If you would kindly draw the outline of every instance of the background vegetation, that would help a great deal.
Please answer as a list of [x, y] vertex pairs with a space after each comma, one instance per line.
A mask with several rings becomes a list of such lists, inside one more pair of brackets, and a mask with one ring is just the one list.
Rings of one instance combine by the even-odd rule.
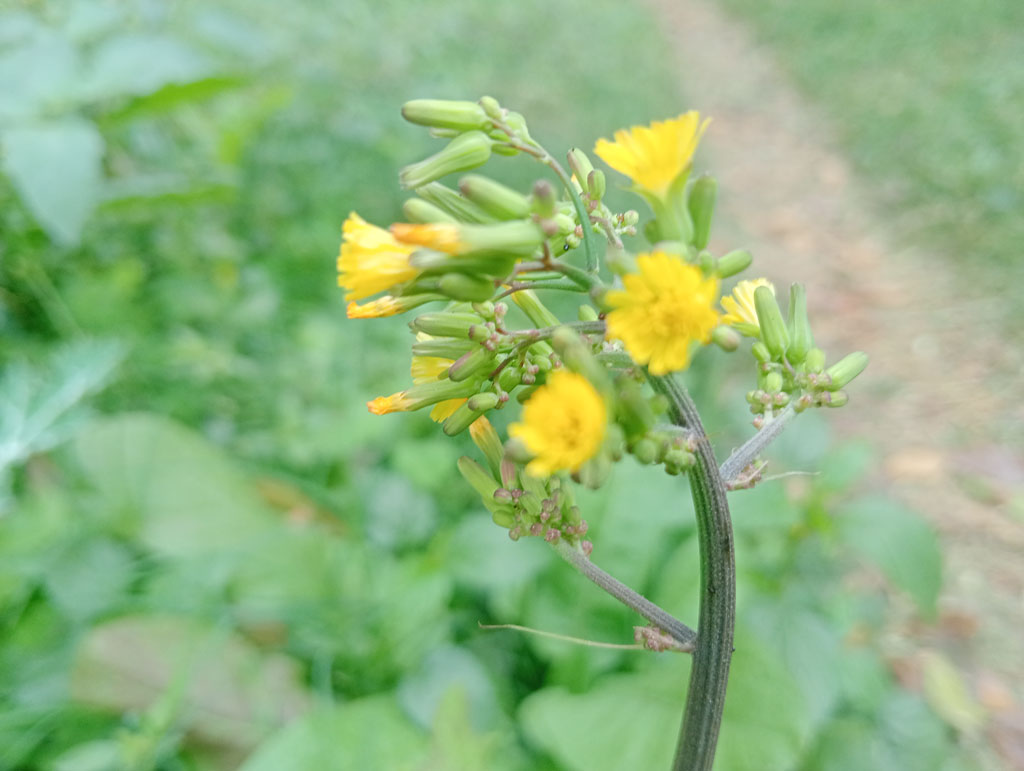
[[[211, 3], [77, 2], [20, 2], [0, 17], [0, 140], [4, 149], [0, 198], [0, 475], [0, 768], [93, 771], [104, 769], [605, 769], [666, 767], [674, 743], [688, 663], [684, 657], [581, 648], [506, 632], [482, 633], [477, 622], [507, 622], [622, 643], [635, 620], [534, 543], [512, 544], [478, 507], [454, 470], [459, 444], [441, 437], [425, 415], [372, 417], [364, 401], [406, 383], [408, 338], [402, 322], [347, 323], [333, 273], [341, 222], [351, 209], [381, 224], [398, 217], [397, 167], [427, 152], [430, 140], [398, 119], [397, 105], [415, 95], [464, 98], [489, 92], [528, 115], [533, 132], [553, 148], [589, 144], [618, 127], [670, 114], [684, 103], [665, 65], [667, 42], [645, 12], [578, 0], [394, 4], [220, 0]], [[820, 468], [821, 475], [794, 485], [769, 484], [734, 498], [740, 569], [740, 630], [719, 761], [721, 769], [970, 768], [984, 752], [955, 674], [937, 658], [924, 691], [900, 688], [879, 646], [894, 610], [931, 618], [942, 579], [936, 537], [920, 519], [892, 503], [855, 492], [870, 449], [849, 443], [833, 449], [826, 425], [807, 416], [776, 450], [780, 468]], [[697, 560], [687, 493], [680, 482], [623, 463], [608, 487], [583, 499], [599, 563], [687, 620], [696, 619]], [[1014, 187], [985, 181], [992, 161], [954, 152], [966, 126], [935, 121], [928, 134], [947, 156], [980, 171], [971, 181], [991, 194], [941, 199], [928, 164], [904, 167], [906, 212], [927, 199], [974, 207], [949, 238], [1017, 238], [996, 216]], [[726, 364], [703, 361], [688, 377], [723, 448], [745, 430], [739, 388]], [[896, 160], [877, 131], [858, 132], [853, 157], [893, 169]], [[523, 167], [497, 163], [507, 182], [529, 183]], [[836, 76], [890, 83], [835, 62]], [[542, 20], [586, 18], [585, 34]], [[905, 120], [925, 121], [934, 106], [920, 105]]]

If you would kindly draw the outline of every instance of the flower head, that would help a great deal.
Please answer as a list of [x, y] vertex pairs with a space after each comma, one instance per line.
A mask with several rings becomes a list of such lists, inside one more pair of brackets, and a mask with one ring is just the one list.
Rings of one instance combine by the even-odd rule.
[[407, 396], [405, 391], [386, 396], [380, 396], [375, 398], [367, 403], [368, 410], [373, 414], [380, 415], [388, 414], [393, 412], [406, 411], [410, 410], [414, 404]]
[[694, 153], [709, 120], [701, 121], [698, 111], [689, 111], [674, 119], [653, 122], [650, 126], [635, 126], [627, 130], [615, 131], [614, 142], [599, 138], [593, 151], [610, 167], [631, 178], [637, 186], [658, 197], [663, 197], [674, 180], [688, 170]]
[[605, 401], [587, 379], [576, 373], [561, 370], [553, 373], [544, 385], [537, 389], [525, 404], [521, 422], [509, 425], [509, 436], [520, 438], [535, 457], [527, 466], [527, 471], [533, 476], [546, 476], [560, 470], [576, 471], [598, 452], [605, 436], [607, 419]]
[[415, 277], [419, 271], [410, 265], [409, 257], [416, 248], [399, 242], [387, 231], [366, 222], [353, 211], [343, 225], [343, 240], [337, 262], [339, 286], [346, 288], [346, 300], [358, 300], [389, 289]]
[[349, 302], [346, 309], [348, 319], [377, 318], [399, 314], [403, 309], [399, 302], [392, 296], [386, 295], [378, 299], [359, 305], [354, 302]]
[[762, 286], [768, 287], [774, 296], [775, 292], [773, 284], [765, 278], [740, 281], [733, 290], [731, 295], [722, 298], [721, 304], [726, 313], [721, 320], [722, 323], [731, 326], [741, 333], [751, 337], [760, 337], [760, 331], [758, 318], [755, 307], [754, 296], [755, 290]]
[[690, 360], [690, 349], [693, 342], [707, 343], [720, 317], [713, 306], [718, 296], [718, 279], [705, 277], [699, 268], [685, 262], [677, 256], [657, 251], [636, 257], [638, 271], [623, 278], [624, 290], [612, 290], [604, 298], [614, 309], [607, 315], [607, 335], [622, 340], [634, 360], [649, 367], [652, 374], [659, 375], [686, 368]]

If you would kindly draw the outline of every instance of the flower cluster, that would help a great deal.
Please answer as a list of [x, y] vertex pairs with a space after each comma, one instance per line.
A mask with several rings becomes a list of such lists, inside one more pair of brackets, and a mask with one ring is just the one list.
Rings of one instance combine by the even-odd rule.
[[[613, 140], [599, 139], [593, 151], [613, 169], [628, 176], [655, 216], [642, 228], [651, 246], [630, 251], [622, 240], [637, 235], [638, 212], [611, 210], [605, 202], [606, 177], [578, 147], [567, 153], [567, 170], [531, 136], [523, 118], [486, 96], [478, 102], [415, 100], [403, 106], [402, 116], [448, 142], [436, 155], [401, 169], [400, 183], [415, 193], [403, 206], [404, 221], [379, 228], [352, 212], [344, 224], [337, 274], [352, 319], [387, 317], [434, 304], [408, 322], [413, 333], [410, 387], [368, 402], [369, 411], [379, 415], [431, 407], [430, 415], [452, 437], [468, 429], [487, 464], [463, 457], [458, 466], [494, 519], [514, 539], [531, 535], [591, 548], [582, 538], [588, 529], [573, 501], [572, 483], [597, 487], [624, 453], [678, 475], [694, 465], [694, 441], [664, 418], [665, 405], [645, 381], [686, 369], [698, 351], [712, 342], [725, 351], [737, 350], [743, 335], [754, 339], [751, 350], [757, 367], [757, 387], [747, 395], [758, 427], [774, 419], [780, 410], [845, 404], [844, 388], [866, 365], [866, 356], [854, 353], [828, 368], [811, 335], [802, 286], [791, 288], [788, 321], [784, 321], [768, 280], [741, 281], [730, 296], [720, 297], [720, 283], [750, 266], [752, 256], [742, 248], [717, 256], [707, 249], [717, 186], [707, 174], [691, 179], [694, 153], [709, 122], [696, 113], [616, 132]], [[561, 191], [543, 178], [525, 193], [473, 172], [494, 154], [526, 156], [547, 165], [559, 180]], [[561, 320], [540, 298], [550, 292], [578, 294], [576, 320]], [[520, 413], [505, 423], [505, 442], [489, 419], [512, 407]], [[598, 265], [597, 239], [606, 242], [606, 273]], [[443, 177], [464, 173], [453, 188], [440, 182]]]

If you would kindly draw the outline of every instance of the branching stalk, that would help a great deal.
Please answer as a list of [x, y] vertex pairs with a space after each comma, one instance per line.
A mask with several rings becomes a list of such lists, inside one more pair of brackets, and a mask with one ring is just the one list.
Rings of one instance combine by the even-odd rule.
[[719, 474], [727, 488], [739, 479], [744, 471], [773, 440], [777, 438], [796, 414], [792, 406], [789, 406], [767, 423], [752, 437], [726, 459], [719, 468]]

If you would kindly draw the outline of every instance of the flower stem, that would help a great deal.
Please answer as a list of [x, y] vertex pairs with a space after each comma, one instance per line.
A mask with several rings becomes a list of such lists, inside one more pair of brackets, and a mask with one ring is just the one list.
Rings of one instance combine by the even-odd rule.
[[720, 466], [719, 473], [727, 488], [738, 479], [745, 468], [756, 459], [763, 449], [777, 437], [796, 414], [792, 406], [788, 407], [768, 422], [753, 436], [739, 448], [732, 453]]
[[[684, 715], [672, 771], [711, 771], [724, 707], [732, 651], [735, 620], [735, 570], [732, 531], [725, 487], [709, 441], [699, 441], [696, 450], [697, 464], [690, 470], [690, 485], [695, 508], [700, 555], [701, 589], [698, 633]], [[683, 387], [670, 376], [649, 376], [652, 388], [670, 400], [670, 417], [675, 424], [689, 429], [702, 439], [706, 436], [696, 405]]]
[[696, 632], [650, 601], [597, 566], [576, 547], [570, 545], [562, 540], [554, 544], [555, 551], [587, 578], [613, 597], [629, 607], [680, 643], [682, 650], [688, 652], [693, 650], [697, 636]]

